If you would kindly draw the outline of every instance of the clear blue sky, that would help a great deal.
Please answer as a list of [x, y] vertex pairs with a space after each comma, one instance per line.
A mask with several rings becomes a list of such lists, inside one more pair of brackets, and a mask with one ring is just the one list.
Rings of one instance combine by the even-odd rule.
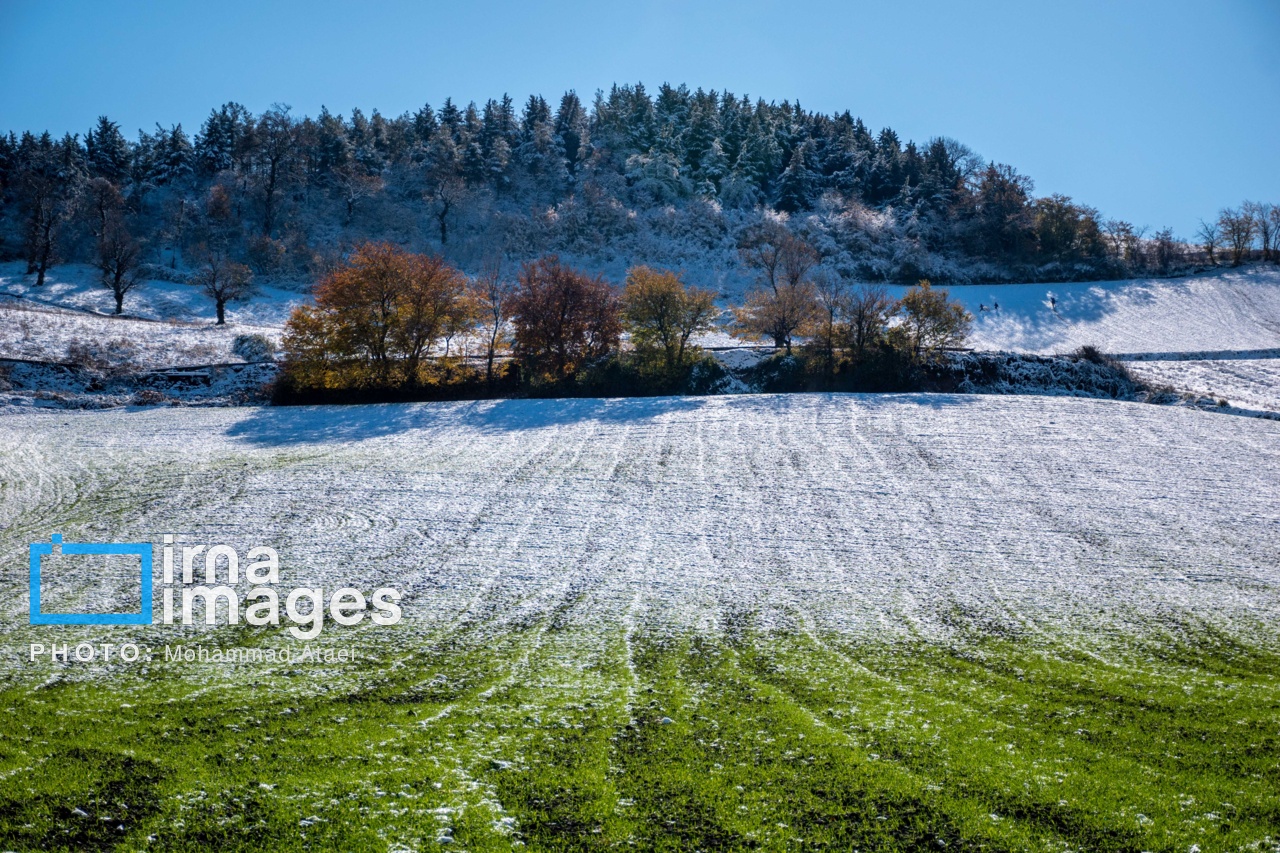
[[815, 0], [711, 2], [278, 2], [79, 2], [0, 0], [0, 128], [82, 132], [102, 113], [129, 129], [180, 122], [193, 133], [213, 106], [235, 99], [257, 112], [275, 102], [288, 103], [296, 114], [378, 108], [389, 116], [452, 96], [463, 103], [509, 93], [519, 101], [535, 91], [551, 98], [572, 87], [585, 97], [615, 82], [678, 83], [801, 102], [808, 110], [850, 110], [874, 128], [890, 125], [905, 138], [953, 135], [987, 158], [1012, 164], [1035, 179], [1038, 193], [1063, 192], [1117, 217], [1190, 236], [1198, 219], [1245, 198], [1280, 201], [1280, 4], [1277, 0], [1005, 2], [862, 2]]

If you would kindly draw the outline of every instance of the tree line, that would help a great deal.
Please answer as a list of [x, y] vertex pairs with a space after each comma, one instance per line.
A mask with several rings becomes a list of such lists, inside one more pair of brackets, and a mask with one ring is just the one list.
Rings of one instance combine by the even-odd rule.
[[874, 132], [848, 111], [831, 115], [725, 92], [664, 85], [653, 95], [638, 83], [598, 92], [589, 105], [569, 91], [555, 105], [536, 95], [519, 107], [508, 96], [462, 107], [449, 100], [392, 118], [374, 112], [297, 117], [283, 104], [256, 115], [235, 102], [213, 110], [193, 135], [178, 124], [129, 137], [106, 116], [82, 135], [23, 132], [0, 136], [0, 258], [22, 258], [39, 283], [58, 261], [94, 262], [122, 301], [134, 269], [146, 264], [150, 275], [235, 281], [231, 291], [242, 291], [248, 275], [317, 281], [362, 242], [385, 239], [474, 270], [496, 255], [518, 263], [555, 253], [594, 268], [638, 264], [684, 266], [718, 287], [716, 271], [732, 266], [742, 236], [763, 222], [779, 221], [818, 250], [824, 265], [849, 278], [870, 281], [1072, 280], [1168, 273], [1205, 260], [1215, 264], [1223, 247], [1234, 262], [1247, 258], [1258, 241], [1264, 258], [1272, 258], [1276, 217], [1268, 205], [1252, 206], [1246, 220], [1221, 216], [1190, 245], [1165, 229], [1151, 233], [1060, 195], [1036, 197], [1032, 180], [1009, 165], [988, 162], [958, 141], [939, 136], [917, 145], [888, 128]]
[[[495, 266], [471, 278], [439, 256], [412, 252], [384, 242], [363, 244], [317, 285], [314, 304], [297, 308], [286, 325], [284, 347], [287, 354], [277, 392], [280, 401], [582, 393], [639, 394], [705, 392], [724, 376], [723, 368], [697, 345], [700, 336], [726, 325], [712, 291], [687, 284], [677, 272], [640, 265], [629, 269], [621, 287], [549, 255], [524, 263], [512, 278]], [[972, 318], [943, 291], [922, 280], [897, 301], [881, 286], [855, 285], [815, 268], [816, 251], [781, 226], [759, 228], [741, 247], [742, 262], [754, 272], [756, 284], [743, 304], [729, 311], [728, 326], [741, 335], [772, 344], [791, 379], [808, 376], [808, 387], [873, 387], [901, 383], [911, 370], [964, 341]]]

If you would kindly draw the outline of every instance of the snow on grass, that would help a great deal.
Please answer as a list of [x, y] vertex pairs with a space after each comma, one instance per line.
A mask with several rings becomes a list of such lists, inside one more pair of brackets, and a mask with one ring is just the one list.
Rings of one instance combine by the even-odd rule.
[[[722, 630], [729, 616], [749, 610], [762, 625], [793, 626], [799, 613], [826, 632], [886, 638], [951, 637], [958, 618], [1026, 636], [1080, 632], [1093, 636], [1207, 620], [1239, 632], [1280, 614], [1280, 526], [1272, 495], [1280, 474], [1280, 425], [1135, 404], [1030, 397], [797, 395], [641, 400], [565, 400], [336, 408], [21, 414], [0, 417], [3, 559], [21, 564], [27, 541], [44, 541], [52, 531], [127, 542], [171, 532], [199, 542], [272, 543], [282, 552], [288, 584], [398, 586], [407, 593], [410, 624], [426, 634], [462, 618], [500, 627], [572, 587], [577, 599], [561, 616], [570, 625], [622, 619], [642, 594], [640, 618], [653, 626]], [[18, 622], [26, 600], [11, 586], [6, 625]]]
[[1217, 399], [1224, 399], [1236, 407], [1280, 413], [1280, 359], [1223, 359], [1216, 360], [1133, 361], [1126, 364], [1132, 374], [1155, 386], [1168, 385], [1184, 391]]
[[1040, 353], [1064, 353], [1089, 344], [1111, 353], [1260, 349], [1280, 347], [1280, 269], [1259, 267], [1183, 278], [1081, 283], [953, 286], [947, 289], [976, 317], [970, 347]]
[[243, 334], [260, 334], [279, 340], [280, 327], [249, 325], [232, 322], [222, 326], [200, 321], [158, 321], [106, 316], [0, 297], [0, 358], [66, 362], [72, 360], [72, 346], [85, 345], [108, 352], [113, 365], [139, 368], [241, 362], [242, 358], [232, 352], [235, 336]]
[[125, 316], [113, 316], [114, 298], [108, 290], [99, 286], [96, 271], [86, 265], [65, 265], [52, 268], [43, 287], [37, 288], [21, 263], [0, 264], [0, 357], [47, 361], [69, 361], [69, 348], [80, 343], [113, 350], [118, 357], [112, 359], [118, 366], [140, 368], [238, 362], [244, 360], [230, 351], [237, 334], [261, 334], [278, 342], [285, 321], [294, 307], [308, 300], [304, 294], [273, 287], [261, 287], [251, 301], [228, 305], [226, 326], [216, 326], [214, 305], [193, 285], [149, 279], [125, 297]]
[[[0, 294], [15, 296], [43, 304], [107, 315], [114, 311], [114, 298], [110, 290], [100, 286], [97, 270], [86, 264], [59, 265], [50, 270], [42, 287], [35, 287], [35, 275], [25, 275], [25, 265], [19, 261], [0, 265]], [[199, 288], [190, 284], [149, 279], [126, 295], [124, 306], [125, 314], [135, 317], [196, 323], [212, 323], [216, 318], [214, 303], [203, 294]], [[254, 326], [282, 327], [293, 307], [306, 301], [308, 297], [298, 292], [268, 285], [260, 285], [255, 296], [246, 302], [228, 304], [226, 316], [229, 323]]]

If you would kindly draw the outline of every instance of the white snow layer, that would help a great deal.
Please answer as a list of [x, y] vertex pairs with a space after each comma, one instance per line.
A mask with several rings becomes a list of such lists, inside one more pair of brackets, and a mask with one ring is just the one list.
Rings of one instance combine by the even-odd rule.
[[[397, 587], [405, 593], [405, 621], [393, 636], [411, 644], [460, 623], [497, 632], [553, 611], [563, 627], [599, 628], [631, 619], [654, 631], [721, 631], [741, 623], [895, 641], [961, 639], [974, 631], [1026, 637], [1066, 637], [1087, 646], [1208, 625], [1268, 645], [1280, 639], [1280, 422], [1220, 417], [1192, 410], [1069, 398], [930, 395], [794, 395], [610, 400], [531, 400], [357, 407], [118, 410], [0, 414], [0, 560], [25, 568], [28, 544], [61, 532], [70, 541], [153, 541], [173, 532], [181, 544], [273, 545], [282, 555], [281, 587]], [[26, 630], [26, 569], [3, 574], [2, 634]], [[142, 640], [171, 640], [174, 628], [139, 629]]]

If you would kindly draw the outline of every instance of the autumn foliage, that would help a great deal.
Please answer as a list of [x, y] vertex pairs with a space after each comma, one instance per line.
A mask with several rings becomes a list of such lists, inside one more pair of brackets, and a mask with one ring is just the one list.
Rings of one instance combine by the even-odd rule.
[[623, 319], [636, 355], [646, 368], [659, 367], [669, 374], [682, 369], [697, 349], [689, 344], [693, 336], [710, 330], [718, 313], [712, 291], [686, 286], [675, 273], [639, 265], [628, 271], [622, 302]]
[[317, 286], [314, 305], [298, 308], [286, 325], [284, 370], [275, 392], [279, 402], [339, 402], [359, 400], [469, 398], [516, 394], [617, 396], [714, 393], [727, 377], [722, 363], [698, 347], [698, 339], [731, 315], [737, 336], [773, 343], [775, 351], [738, 379], [763, 390], [908, 390], [952, 349], [963, 344], [973, 318], [945, 292], [922, 280], [897, 300], [883, 287], [854, 284], [824, 265], [812, 246], [782, 228], [773, 226], [750, 233], [742, 246], [743, 265], [755, 274], [755, 286], [731, 313], [717, 306], [714, 292], [687, 285], [676, 272], [643, 266], [631, 267], [622, 288], [566, 264], [553, 254], [524, 264], [514, 280], [502, 274], [501, 259], [494, 259], [474, 281], [439, 257], [413, 253], [387, 243], [365, 243]]
[[601, 278], [591, 276], [562, 264], [557, 256], [549, 256], [524, 265], [519, 276], [519, 285], [512, 301], [512, 320], [514, 327], [514, 355], [525, 370], [527, 379], [536, 383], [557, 383], [573, 378], [588, 362], [618, 351], [622, 329], [617, 289]]
[[297, 308], [286, 327], [284, 343], [290, 355], [288, 370], [294, 383], [312, 388], [366, 388], [413, 387], [437, 381], [450, 365], [441, 362], [445, 342], [474, 323], [477, 307], [466, 277], [439, 257], [411, 253], [387, 243], [369, 243], [358, 248], [344, 266], [328, 275], [316, 289], [314, 307]]

